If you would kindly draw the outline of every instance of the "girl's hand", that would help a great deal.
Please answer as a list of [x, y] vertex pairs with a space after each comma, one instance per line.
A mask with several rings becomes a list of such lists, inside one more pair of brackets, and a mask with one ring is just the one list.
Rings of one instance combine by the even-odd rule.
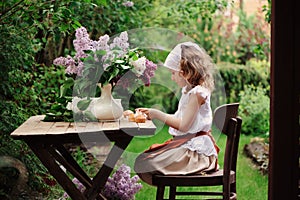
[[151, 120], [151, 117], [149, 116], [150, 114], [150, 109], [146, 108], [137, 108], [135, 109], [136, 113], [140, 112], [146, 115], [147, 117], [147, 119]]
[[157, 109], [151, 108], [138, 108], [137, 107], [136, 112], [141, 112], [147, 116], [147, 119], [151, 120], [156, 119], [157, 119], [163, 122], [167, 122], [166, 121], [169, 115]]

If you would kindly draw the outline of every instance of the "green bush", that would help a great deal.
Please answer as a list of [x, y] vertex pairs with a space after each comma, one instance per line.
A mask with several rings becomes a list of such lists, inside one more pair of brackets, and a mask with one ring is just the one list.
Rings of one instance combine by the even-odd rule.
[[247, 67], [251, 67], [255, 69], [261, 76], [261, 77], [269, 83], [270, 83], [270, 62], [269, 62], [265, 60], [250, 59], [246, 64]]
[[221, 76], [223, 80], [225, 89], [227, 102], [238, 102], [240, 101], [240, 97], [239, 93], [244, 90], [246, 85], [252, 85], [256, 86], [260, 85], [264, 88], [265, 88], [269, 85], [267, 80], [265, 78], [267, 77], [262, 76], [257, 70], [250, 66], [239, 65], [230, 63], [219, 63], [218, 66], [219, 71]]
[[[48, 172], [26, 144], [22, 141], [15, 140], [9, 136], [11, 132], [12, 132], [28, 118], [32, 115], [40, 114], [44, 114], [49, 105], [50, 102], [53, 102], [59, 93], [60, 82], [63, 78], [64, 70], [58, 68], [39, 66], [30, 72], [25, 69], [17, 69], [14, 67], [11, 71], [7, 73], [4, 81], [5, 85], [2, 88], [5, 95], [1, 97], [0, 102], [0, 156], [10, 156], [18, 159], [25, 164], [29, 174], [29, 178], [28, 185], [30, 190], [39, 192], [45, 194], [50, 191], [50, 187], [45, 182], [44, 178], [50, 179], [53, 177], [49, 177]], [[0, 190], [0, 199], [9, 194], [9, 190]], [[10, 176], [5, 172], [0, 172], [1, 176]], [[12, 176], [10, 180], [14, 180]]]
[[242, 129], [242, 133], [246, 134], [250, 134], [254, 136], [268, 136], [269, 132], [269, 120], [270, 100], [267, 89], [260, 86], [249, 85], [245, 87], [245, 89], [239, 93], [240, 99], [239, 115], [242, 117], [243, 121]]
[[52, 65], [50, 66], [40, 65], [33, 74], [32, 81], [32, 87], [36, 96], [36, 101], [37, 101], [39, 105], [39, 109], [40, 114], [45, 114], [46, 110], [50, 107], [51, 103], [55, 102], [58, 97], [59, 97], [60, 93], [60, 88], [64, 81], [65, 77], [65, 68], [63, 67], [56, 66]]
[[[8, 135], [17, 128], [21, 123], [27, 119], [30, 115], [26, 109], [18, 107], [20, 106], [15, 103], [17, 102], [9, 101], [2, 101], [0, 105], [0, 119], [1, 117], [0, 126], [0, 156], [10, 156], [18, 159], [25, 164], [29, 174], [29, 178], [28, 185], [31, 190], [40, 192], [45, 193], [49, 191], [49, 186], [45, 184], [41, 176], [36, 176], [43, 174], [47, 175], [48, 173], [36, 156], [33, 153], [30, 149], [23, 141], [15, 140]], [[2, 182], [0, 185], [0, 199], [5, 198], [1, 195], [9, 194], [7, 190], [1, 190], [5, 187], [1, 187]], [[1, 177], [8, 175], [4, 173], [0, 173]], [[12, 176], [11, 179], [10, 181], [14, 181]]]

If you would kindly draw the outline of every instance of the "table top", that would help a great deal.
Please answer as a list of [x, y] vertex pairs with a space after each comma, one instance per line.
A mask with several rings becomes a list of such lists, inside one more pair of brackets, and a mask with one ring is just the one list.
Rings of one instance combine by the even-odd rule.
[[144, 123], [140, 123], [130, 122], [126, 119], [122, 118], [116, 121], [104, 122], [47, 122], [43, 121], [45, 115], [39, 115], [35, 116], [32, 116], [14, 131], [10, 135], [15, 139], [22, 139], [30, 137], [39, 137], [43, 136], [52, 137], [50, 136], [57, 137], [70, 136], [76, 134], [97, 134], [101, 133], [108, 134], [112, 133], [116, 134], [120, 133], [124, 133], [128, 134], [132, 136], [153, 135], [155, 133], [156, 127], [151, 120], [148, 120]]
[[[36, 116], [32, 116], [16, 129], [11, 135], [15, 139], [24, 140], [39, 158], [49, 171], [56, 179], [65, 190], [71, 192], [70, 196], [74, 199], [87, 199], [76, 188], [66, 173], [61, 168], [58, 163], [62, 165], [85, 185], [89, 189], [88, 193], [89, 199], [94, 199], [100, 189], [104, 187], [106, 181], [118, 160], [134, 136], [152, 135], [156, 132], [156, 127], [151, 120], [148, 120], [144, 123], [129, 122], [126, 118], [111, 122], [47, 122], [43, 121], [45, 115], [38, 115]], [[98, 144], [110, 142], [114, 143], [102, 166], [94, 178], [90, 179], [70, 153], [64, 146], [64, 144], [71, 143], [75, 144], [79, 143], [82, 144], [87, 142], [93, 144]]]

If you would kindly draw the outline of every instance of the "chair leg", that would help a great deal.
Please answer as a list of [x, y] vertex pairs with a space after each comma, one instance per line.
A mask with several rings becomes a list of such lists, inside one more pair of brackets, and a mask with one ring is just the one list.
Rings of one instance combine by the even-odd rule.
[[230, 192], [236, 193], [236, 182], [235, 182], [231, 184], [230, 187]]
[[224, 184], [223, 187], [223, 200], [230, 200], [230, 188], [229, 184]]
[[156, 196], [156, 200], [163, 200], [164, 198], [164, 194], [165, 186], [163, 185], [158, 185], [157, 188]]
[[176, 198], [176, 186], [170, 186], [169, 199], [170, 200], [175, 200]]

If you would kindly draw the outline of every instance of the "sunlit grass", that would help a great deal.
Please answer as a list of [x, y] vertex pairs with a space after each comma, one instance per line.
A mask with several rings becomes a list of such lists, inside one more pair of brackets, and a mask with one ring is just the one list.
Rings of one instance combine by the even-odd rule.
[[[237, 194], [239, 200], [266, 200], [268, 192], [268, 177], [261, 174], [249, 158], [248, 158], [243, 154], [243, 150], [244, 146], [250, 142], [251, 136], [241, 135], [239, 146], [239, 152], [237, 164]], [[132, 152], [141, 152], [149, 147], [152, 143], [162, 143], [170, 137], [165, 126], [160, 132], [156, 133], [156, 135], [152, 137], [142, 138], [134, 138], [133, 140], [127, 149], [127, 151]], [[146, 184], [147, 183], [142, 183], [143, 187], [141, 191], [136, 195], [136, 200], [154, 200], [156, 193], [156, 187], [151, 186]], [[220, 160], [219, 164], [222, 166], [223, 163], [222, 158], [225, 155], [223, 150], [225, 146], [225, 136], [221, 136], [217, 138], [217, 144], [221, 149], [219, 156]], [[125, 153], [125, 161], [132, 167], [134, 160], [134, 155], [132, 158]], [[180, 188], [181, 191], [195, 190], [195, 188], [188, 187], [186, 188]], [[204, 190], [222, 189], [219, 187], [212, 187]]]
[[[250, 159], [246, 157], [243, 153], [243, 149], [245, 145], [249, 143], [252, 136], [241, 135], [239, 147], [239, 152], [237, 166], [237, 194], [239, 200], [267, 200], [268, 190], [268, 177], [261, 174], [257, 168], [254, 165]], [[133, 168], [134, 163], [136, 156], [148, 148], [151, 144], [156, 143], [162, 143], [171, 137], [168, 133], [168, 130], [166, 126], [162, 126], [159, 130], [154, 136], [136, 137], [132, 141], [124, 153], [122, 157], [122, 161], [126, 164], [130, 166], [132, 170], [132, 176], [135, 175]], [[156, 187], [147, 184], [141, 181], [143, 188], [136, 195], [136, 200], [154, 200], [156, 193]], [[224, 136], [216, 137], [217, 143], [221, 150], [219, 154], [219, 163], [222, 168], [223, 163], [222, 159], [224, 155], [225, 139], [227, 138]], [[63, 190], [58, 184], [51, 190], [52, 194], [50, 194], [48, 199], [57, 199], [63, 195]], [[211, 187], [200, 189], [203, 191], [216, 190], [214, 189], [221, 190], [221, 187]], [[184, 188], [179, 188], [180, 191], [189, 191], [194, 190], [199, 188], [186, 187]], [[192, 197], [192, 199], [201, 199], [196, 197]], [[85, 171], [90, 171], [88, 167]], [[168, 187], [165, 191], [168, 192]], [[87, 166], [81, 166], [85, 168]], [[160, 127], [159, 123], [157, 126]]]

